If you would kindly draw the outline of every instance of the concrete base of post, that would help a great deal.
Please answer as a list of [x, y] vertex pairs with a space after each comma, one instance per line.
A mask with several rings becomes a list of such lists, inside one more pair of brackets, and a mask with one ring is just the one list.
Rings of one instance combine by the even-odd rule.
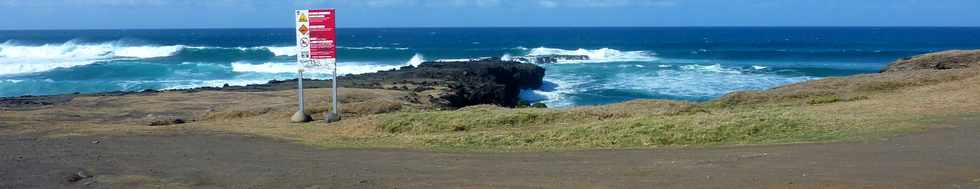
[[292, 115], [291, 118], [291, 122], [295, 123], [299, 123], [312, 121], [312, 117], [306, 114], [302, 111], [298, 111]]
[[326, 113], [325, 118], [325, 122], [327, 123], [331, 123], [336, 122], [341, 120], [341, 117], [338, 115], [334, 113]]

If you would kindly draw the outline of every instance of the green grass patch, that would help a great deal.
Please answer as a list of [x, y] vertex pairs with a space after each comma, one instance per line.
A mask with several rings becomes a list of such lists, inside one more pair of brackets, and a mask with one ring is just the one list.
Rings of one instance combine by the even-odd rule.
[[611, 117], [603, 115], [593, 115], [571, 110], [483, 108], [417, 113], [396, 113], [378, 115], [380, 130], [410, 140], [419, 145], [437, 149], [460, 150], [534, 150], [617, 148], [637, 148], [663, 146], [732, 144], [754, 144], [803, 142], [840, 139], [843, 135], [837, 130], [842, 126], [828, 123], [841, 123], [837, 121], [827, 121], [828, 117], [797, 112], [787, 108], [767, 108], [709, 112], [703, 109], [691, 112], [641, 116]]

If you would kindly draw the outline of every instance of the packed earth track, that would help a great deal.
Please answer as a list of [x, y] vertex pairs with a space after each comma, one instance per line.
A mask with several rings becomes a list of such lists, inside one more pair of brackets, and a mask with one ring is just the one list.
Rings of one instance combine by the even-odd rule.
[[164, 136], [7, 136], [0, 138], [0, 188], [282, 188], [980, 188], [980, 136], [980, 118], [957, 118], [943, 122], [921, 132], [850, 142], [750, 146], [722, 146], [718, 147], [516, 153], [465, 153], [386, 149], [327, 149], [270, 138], [220, 133], [175, 134]]

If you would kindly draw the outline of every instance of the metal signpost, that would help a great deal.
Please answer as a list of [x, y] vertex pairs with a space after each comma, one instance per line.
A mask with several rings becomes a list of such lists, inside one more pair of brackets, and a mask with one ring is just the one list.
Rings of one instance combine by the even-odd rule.
[[327, 71], [331, 71], [332, 89], [331, 93], [332, 99], [332, 105], [331, 112], [325, 115], [326, 122], [334, 122], [340, 120], [340, 115], [338, 110], [337, 89], [336, 45], [335, 9], [325, 9], [321, 10], [296, 10], [296, 39], [298, 51], [297, 56], [297, 60], [300, 66], [299, 71], [298, 89], [299, 103], [300, 110], [294, 115], [292, 120], [298, 122], [307, 121], [309, 116], [304, 113], [303, 98], [302, 73], [306, 70]]

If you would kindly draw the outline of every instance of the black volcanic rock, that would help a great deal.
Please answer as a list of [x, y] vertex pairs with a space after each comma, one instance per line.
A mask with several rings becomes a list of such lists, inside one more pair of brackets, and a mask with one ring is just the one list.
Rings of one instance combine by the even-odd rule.
[[[412, 91], [418, 102], [440, 108], [453, 109], [471, 105], [486, 104], [493, 104], [511, 107], [516, 106], [519, 100], [518, 96], [521, 89], [530, 89], [539, 88], [542, 84], [545, 70], [537, 65], [506, 61], [492, 60], [482, 60], [467, 62], [424, 62], [417, 67], [407, 66], [396, 69], [364, 74], [340, 76], [337, 84], [342, 88], [384, 89], [393, 90]], [[70, 101], [75, 96], [107, 96], [140, 95], [162, 92], [154, 90], [148, 90], [141, 92], [109, 92], [90, 94], [72, 94], [45, 96], [29, 96], [0, 98], [0, 109], [13, 109], [36, 108]], [[182, 92], [219, 91], [252, 92], [286, 90], [295, 90], [297, 86], [296, 79], [281, 81], [271, 81], [266, 84], [261, 84], [242, 86], [205, 87], [201, 88], [174, 90]], [[332, 83], [328, 80], [318, 80], [304, 79], [304, 88], [328, 88]]]
[[[392, 70], [366, 74], [344, 76], [339, 79], [339, 86], [351, 88], [372, 88], [402, 90], [408, 90], [423, 94], [429, 93], [433, 95], [427, 99], [435, 105], [448, 108], [458, 108], [470, 105], [485, 104], [494, 104], [511, 107], [516, 106], [519, 99], [518, 95], [521, 89], [531, 89], [538, 88], [542, 85], [545, 70], [539, 66], [514, 62], [487, 60], [468, 62], [425, 62], [416, 67], [407, 66], [397, 70]], [[329, 86], [329, 81], [315, 81], [311, 84], [318, 86]], [[294, 80], [284, 83], [294, 83]]]
[[485, 104], [494, 104], [511, 107], [516, 106], [519, 100], [518, 96], [521, 89], [531, 89], [538, 88], [543, 84], [544, 69], [536, 65], [497, 61], [481, 61], [477, 62], [431, 62], [421, 64], [418, 68], [410, 69], [405, 69], [406, 73], [414, 73], [409, 77], [401, 78], [428, 78], [441, 79], [446, 83], [452, 94], [442, 97], [449, 102], [448, 106], [456, 108], [470, 105]]

